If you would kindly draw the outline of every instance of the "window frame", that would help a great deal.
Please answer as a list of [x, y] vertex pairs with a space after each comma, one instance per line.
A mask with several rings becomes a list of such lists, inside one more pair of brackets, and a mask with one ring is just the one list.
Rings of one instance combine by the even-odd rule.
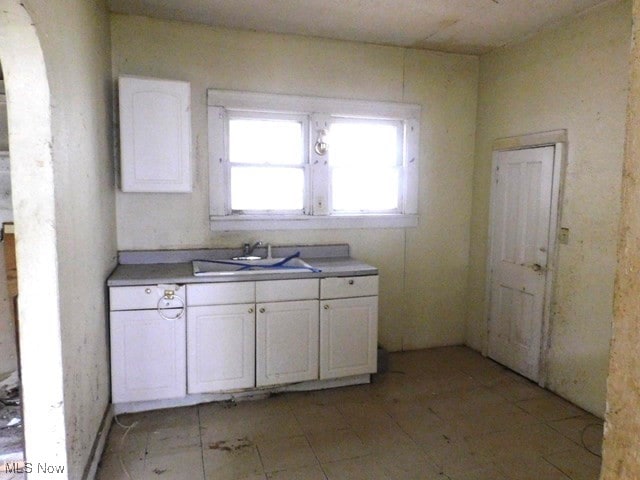
[[[212, 230], [277, 230], [301, 228], [397, 228], [418, 226], [418, 164], [421, 106], [413, 104], [354, 100], [209, 89], [207, 93], [208, 114], [209, 186], [210, 225]], [[235, 213], [230, 210], [230, 174], [228, 152], [228, 112], [238, 112], [242, 115], [273, 115], [287, 117], [308, 117], [308, 128], [303, 128], [305, 145], [309, 146], [307, 170], [304, 214], [274, 211]], [[403, 146], [399, 199], [400, 212], [343, 213], [331, 212], [330, 170], [327, 156], [320, 156], [313, 149], [314, 137], [313, 132], [328, 127], [332, 121], [341, 119], [370, 121], [379, 120], [401, 121], [404, 127]]]

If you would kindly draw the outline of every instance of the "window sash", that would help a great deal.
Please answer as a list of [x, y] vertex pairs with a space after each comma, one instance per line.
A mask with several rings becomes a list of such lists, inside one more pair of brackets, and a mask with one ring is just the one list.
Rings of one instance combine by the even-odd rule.
[[[309, 212], [310, 191], [308, 144], [308, 116], [299, 114], [244, 111], [224, 110], [224, 122], [225, 128], [224, 132], [225, 150], [224, 162], [226, 182], [224, 186], [226, 195], [225, 210], [226, 215], [305, 215]], [[301, 160], [300, 164], [283, 163], [259, 163], [231, 162], [230, 155], [230, 144], [229, 129], [230, 121], [236, 119], [255, 119], [293, 121], [301, 124], [301, 141], [302, 145]], [[233, 209], [231, 176], [232, 169], [244, 167], [271, 169], [289, 168], [302, 170], [303, 178], [302, 209], [297, 209]], [[272, 147], [270, 144], [267, 148]]]
[[[361, 124], [365, 125], [370, 124], [374, 126], [388, 126], [395, 129], [396, 145], [396, 149], [394, 157], [396, 166], [402, 166], [404, 162], [404, 122], [400, 120], [395, 120], [372, 118], [365, 118], [333, 117], [329, 125], [329, 130], [334, 125], [354, 125]], [[339, 166], [330, 161], [329, 166]], [[331, 154], [331, 145], [329, 145], [329, 157]]]
[[[403, 196], [405, 153], [404, 143], [405, 135], [405, 122], [400, 120], [373, 118], [349, 117], [332, 117], [328, 123], [329, 132], [334, 125], [348, 125], [369, 124], [373, 126], [388, 126], [395, 129], [395, 142], [394, 163], [379, 165], [367, 165], [367, 159], [362, 159], [356, 165], [340, 164], [331, 161], [331, 133], [329, 134], [328, 175], [329, 204], [328, 206], [329, 214], [376, 214], [403, 213]], [[335, 191], [334, 172], [345, 170], [361, 171], [363, 177], [370, 177], [372, 172], [395, 170], [397, 175], [396, 185], [390, 188], [397, 188], [395, 207], [389, 208], [376, 208], [372, 205], [368, 208], [338, 208], [332, 204], [335, 200], [334, 195]]]
[[[390, 188], [396, 189], [395, 202], [395, 206], [388, 208], [375, 208], [375, 206], [370, 204], [369, 208], [340, 208], [334, 204], [335, 200], [334, 196], [337, 186], [333, 176], [336, 172], [349, 170], [362, 172], [362, 168], [338, 167], [332, 167], [330, 172], [331, 204], [331, 212], [337, 214], [379, 214], [402, 213], [402, 198], [403, 170], [402, 166], [394, 166], [392, 167], [369, 167], [366, 172], [361, 173], [363, 176], [368, 177], [373, 173], [383, 173], [393, 171], [396, 176], [395, 185], [390, 185]], [[359, 186], [354, 186], [353, 189], [360, 190]], [[364, 189], [366, 194], [366, 186]]]
[[[266, 165], [244, 164], [233, 163], [229, 165], [230, 178], [228, 190], [229, 190], [229, 209], [232, 214], [241, 215], [245, 214], [250, 215], [271, 215], [275, 214], [290, 215], [303, 215], [307, 213], [308, 197], [308, 165]], [[270, 209], [245, 209], [233, 208], [232, 193], [232, 170], [240, 171], [244, 169], [264, 170], [265, 172], [284, 169], [289, 170], [298, 170], [302, 171], [302, 208], [296, 209], [292, 208]]]
[[[228, 142], [227, 147], [226, 158], [228, 162], [234, 165], [246, 163], [256, 165], [277, 165], [286, 166], [303, 165], [308, 163], [308, 150], [306, 147], [308, 135], [308, 116], [292, 114], [243, 111], [238, 111], [228, 110], [226, 117], [226, 138]], [[230, 125], [233, 120], [263, 120], [277, 122], [290, 122], [300, 124], [301, 128], [300, 130], [301, 134], [300, 141], [301, 145], [300, 158], [298, 163], [276, 162], [263, 163], [249, 162], [232, 162], [230, 155], [230, 129]], [[273, 144], [268, 144], [263, 147], [268, 148], [273, 147]]]

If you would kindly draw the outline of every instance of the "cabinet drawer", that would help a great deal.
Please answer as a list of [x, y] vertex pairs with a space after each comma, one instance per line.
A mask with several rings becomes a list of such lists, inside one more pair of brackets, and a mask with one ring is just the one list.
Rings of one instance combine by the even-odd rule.
[[319, 291], [319, 279], [299, 279], [297, 280], [284, 280], [264, 281], [256, 282], [256, 303], [296, 300], [318, 299]]
[[332, 278], [326, 278], [321, 280], [321, 299], [347, 298], [352, 297], [374, 296], [378, 295], [378, 275], [373, 276], [340, 277]]
[[188, 299], [188, 306], [199, 306], [229, 304], [255, 303], [255, 282], [232, 282], [234, 283], [193, 284], [187, 285]]
[[[110, 295], [110, 311], [131, 310], [156, 309], [160, 300], [165, 295], [165, 288], [157, 285], [144, 285], [142, 286], [120, 287], [112, 287], [109, 289]], [[163, 300], [162, 305], [163, 308], [182, 308], [185, 304], [185, 299], [186, 289], [184, 285], [178, 285], [174, 292], [175, 297], [180, 297], [169, 300]]]

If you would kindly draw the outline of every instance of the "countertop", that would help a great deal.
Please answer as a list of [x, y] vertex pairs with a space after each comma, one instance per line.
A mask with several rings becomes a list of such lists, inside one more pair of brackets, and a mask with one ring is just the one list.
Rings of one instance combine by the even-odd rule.
[[129, 264], [119, 264], [106, 282], [109, 287], [119, 286], [152, 285], [161, 284], [212, 283], [266, 280], [274, 280], [355, 276], [377, 275], [379, 269], [350, 257], [333, 257], [305, 258], [306, 262], [321, 270], [321, 272], [288, 272], [245, 274], [238, 276], [193, 276], [192, 262]]

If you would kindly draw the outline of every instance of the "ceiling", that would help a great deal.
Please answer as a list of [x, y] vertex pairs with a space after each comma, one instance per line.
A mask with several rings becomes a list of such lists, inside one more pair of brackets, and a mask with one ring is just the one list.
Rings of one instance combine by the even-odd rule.
[[450, 52], [480, 54], [525, 37], [549, 24], [584, 11], [598, 4], [609, 3], [610, 0], [109, 0], [111, 10], [115, 12], [206, 24], [218, 27], [304, 35], [388, 45], [422, 48]]

